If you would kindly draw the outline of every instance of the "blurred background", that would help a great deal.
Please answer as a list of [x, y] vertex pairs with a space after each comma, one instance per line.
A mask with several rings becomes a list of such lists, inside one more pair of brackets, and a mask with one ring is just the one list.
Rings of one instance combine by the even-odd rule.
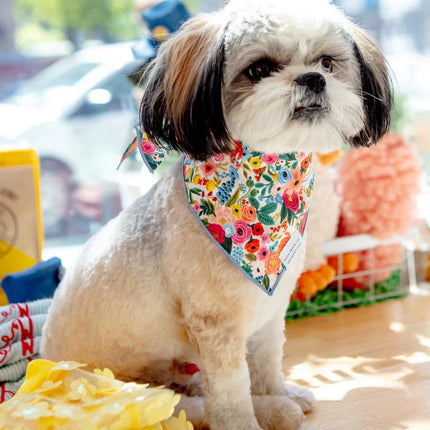
[[[146, 4], [137, 0], [0, 0], [0, 145], [32, 145], [38, 152], [41, 160], [43, 217], [46, 242], [44, 247], [80, 244], [147, 188], [138, 157], [127, 160], [120, 169], [116, 169], [121, 156], [134, 135], [133, 124], [137, 116], [136, 94], [128, 76], [148, 62], [146, 57], [136, 58], [131, 49], [136, 42], [150, 35], [139, 14]], [[393, 70], [397, 105], [394, 124], [418, 149], [425, 162], [427, 185], [430, 177], [430, 86], [427, 67], [430, 63], [430, 0], [336, 0], [339, 6], [378, 41]], [[216, 0], [186, 0], [185, 4], [191, 13], [216, 10], [223, 2]], [[420, 205], [422, 217], [429, 216], [428, 200], [425, 193]]]

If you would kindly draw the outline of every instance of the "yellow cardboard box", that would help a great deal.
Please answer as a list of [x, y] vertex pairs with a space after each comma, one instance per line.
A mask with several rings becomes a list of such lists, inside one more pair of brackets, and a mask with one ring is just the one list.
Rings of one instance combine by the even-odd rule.
[[43, 236], [42, 219], [40, 196], [40, 169], [38, 156], [33, 149], [14, 149], [10, 150], [0, 149], [0, 280], [7, 274], [23, 270], [33, 265], [41, 260]]

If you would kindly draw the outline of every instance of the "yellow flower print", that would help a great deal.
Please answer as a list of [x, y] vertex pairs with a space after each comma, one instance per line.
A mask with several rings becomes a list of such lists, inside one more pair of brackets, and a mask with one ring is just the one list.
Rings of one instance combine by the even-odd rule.
[[241, 218], [241, 207], [239, 205], [235, 204], [231, 206], [232, 212], [232, 213], [236, 218], [240, 220]]
[[258, 157], [252, 157], [251, 159], [250, 157], [249, 163], [253, 169], [257, 169], [260, 168], [261, 164], [262, 164], [262, 160]]
[[207, 192], [208, 191], [210, 192], [213, 191], [217, 188], [215, 181], [211, 180], [209, 180], [206, 185]]
[[94, 385], [90, 384], [86, 378], [81, 377], [72, 382], [70, 386], [71, 390], [69, 394], [68, 393], [68, 398], [73, 401], [82, 401], [87, 402], [93, 400], [96, 393], [97, 389]]
[[193, 177], [192, 182], [197, 185], [198, 185], [200, 180], [201, 180], [201, 176], [199, 174], [195, 174]]
[[35, 420], [39, 418], [52, 416], [52, 411], [49, 409], [50, 405], [47, 401], [41, 401], [34, 404], [20, 404], [12, 414], [13, 417], [18, 418], [23, 418], [29, 420]]

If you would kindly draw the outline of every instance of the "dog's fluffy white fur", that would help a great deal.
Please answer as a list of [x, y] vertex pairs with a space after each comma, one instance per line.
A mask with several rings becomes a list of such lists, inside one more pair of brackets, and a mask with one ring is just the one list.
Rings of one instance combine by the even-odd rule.
[[[177, 165], [147, 193], [105, 226], [88, 242], [75, 266], [68, 270], [55, 295], [43, 333], [42, 356], [54, 360], [78, 360], [92, 367], [110, 367], [119, 378], [171, 386], [190, 395], [203, 393], [205, 406], [195, 404], [196, 398], [184, 396], [183, 402], [198, 429], [205, 421], [214, 430], [297, 429], [313, 398], [304, 391], [285, 387], [281, 366], [284, 339], [284, 315], [297, 278], [303, 269], [304, 247], [299, 251], [271, 298], [249, 281], [219, 250], [188, 209], [184, 195], [181, 166]], [[196, 16], [163, 45], [146, 78], [146, 88], [141, 107], [141, 122], [154, 143], [165, 141], [199, 160], [221, 151], [226, 152], [232, 148], [232, 139], [242, 140], [253, 149], [267, 152], [312, 151], [331, 151], [343, 144], [368, 145], [387, 130], [391, 99], [384, 59], [372, 42], [328, 2], [308, 0], [251, 3], [234, 1], [219, 13]], [[200, 367], [200, 373], [189, 378], [177, 369], [190, 361]]]
[[306, 246], [306, 255], [304, 267], [305, 271], [312, 270], [317, 270], [322, 264], [326, 264], [327, 260], [324, 254], [324, 243], [336, 237], [340, 213], [340, 198], [336, 192], [335, 173], [334, 169], [324, 166], [318, 159], [318, 157], [314, 157], [313, 164], [315, 175], [315, 180], [314, 189], [312, 195], [312, 209], [309, 215], [306, 228], [307, 235]]

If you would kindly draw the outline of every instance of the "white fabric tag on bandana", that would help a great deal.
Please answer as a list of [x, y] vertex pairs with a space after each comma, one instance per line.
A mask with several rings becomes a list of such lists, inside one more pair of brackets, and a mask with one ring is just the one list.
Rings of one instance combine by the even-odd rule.
[[280, 260], [283, 262], [284, 266], [288, 266], [294, 258], [297, 253], [301, 247], [303, 240], [302, 235], [296, 229], [291, 235], [289, 240], [285, 246], [280, 254]]

